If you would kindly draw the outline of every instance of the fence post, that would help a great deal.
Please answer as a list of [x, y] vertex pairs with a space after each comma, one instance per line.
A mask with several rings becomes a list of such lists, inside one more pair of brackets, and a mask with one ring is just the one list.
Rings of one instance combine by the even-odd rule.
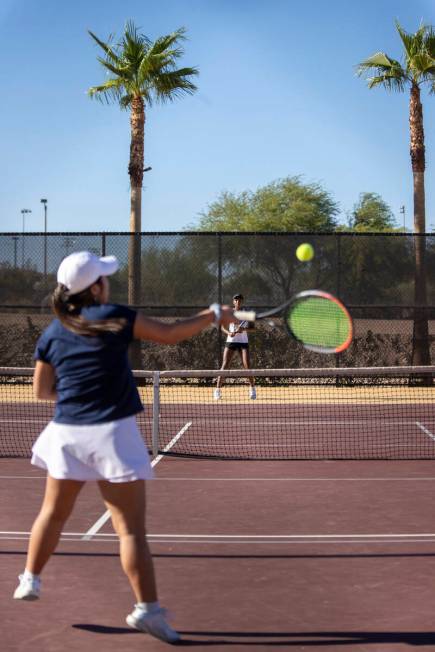
[[337, 254], [337, 266], [336, 287], [336, 293], [338, 298], [340, 297], [341, 289], [341, 234], [337, 233], [335, 234], [337, 245], [336, 244]]
[[104, 256], [106, 255], [106, 234], [104, 231], [102, 234], [101, 253], [102, 251], [101, 255]]
[[[223, 305], [223, 295], [222, 272], [222, 233], [217, 233], [218, 241], [218, 302]], [[220, 367], [220, 363], [222, 355], [222, 332], [219, 326], [217, 330], [217, 344], [218, 364]]]
[[[336, 287], [336, 293], [338, 298], [340, 298], [341, 290], [341, 234], [337, 233], [335, 234], [336, 240], [337, 262]], [[340, 368], [340, 354], [335, 354], [335, 366]]]
[[153, 458], [157, 457], [159, 450], [159, 433], [160, 411], [160, 374], [158, 370], [153, 373], [153, 403], [152, 426], [152, 452]]

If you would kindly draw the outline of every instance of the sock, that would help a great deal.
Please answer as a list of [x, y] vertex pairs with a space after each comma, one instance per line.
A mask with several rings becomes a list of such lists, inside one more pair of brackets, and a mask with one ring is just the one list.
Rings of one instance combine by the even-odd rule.
[[40, 579], [38, 578], [41, 576], [32, 573], [26, 569], [25, 568], [23, 575], [23, 579], [30, 580]]
[[156, 613], [161, 610], [160, 609], [160, 605], [158, 600], [154, 602], [141, 602], [136, 604], [135, 606], [140, 609], [146, 612], [151, 614]]

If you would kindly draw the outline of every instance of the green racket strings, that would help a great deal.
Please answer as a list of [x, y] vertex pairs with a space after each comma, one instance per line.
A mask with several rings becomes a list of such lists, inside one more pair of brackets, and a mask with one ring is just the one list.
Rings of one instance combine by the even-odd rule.
[[343, 310], [340, 305], [329, 299], [318, 297], [309, 297], [291, 306], [286, 316], [287, 325], [296, 338], [306, 346], [312, 345], [321, 348], [335, 350], [344, 344], [350, 335], [351, 325], [348, 315]]

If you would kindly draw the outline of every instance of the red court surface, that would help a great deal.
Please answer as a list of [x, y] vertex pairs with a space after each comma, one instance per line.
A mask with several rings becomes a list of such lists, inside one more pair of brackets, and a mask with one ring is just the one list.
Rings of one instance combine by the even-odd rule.
[[[157, 480], [149, 483], [148, 529], [156, 566], [161, 602], [175, 614], [173, 625], [183, 634], [181, 646], [219, 650], [304, 650], [395, 651], [421, 648], [435, 651], [435, 461], [357, 462], [258, 462], [213, 461], [163, 458], [156, 466]], [[23, 570], [28, 533], [42, 496], [45, 477], [26, 460], [1, 460], [0, 572], [1, 652], [113, 651], [160, 650], [167, 645], [129, 629], [124, 622], [134, 600], [120, 567], [115, 538], [109, 522], [101, 518], [104, 510], [95, 485], [86, 485], [56, 553], [43, 573], [43, 592], [40, 602], [26, 603], [11, 600], [17, 575]]]

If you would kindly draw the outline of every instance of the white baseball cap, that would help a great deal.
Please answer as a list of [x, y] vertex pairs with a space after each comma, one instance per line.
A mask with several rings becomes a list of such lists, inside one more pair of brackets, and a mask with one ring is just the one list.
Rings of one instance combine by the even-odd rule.
[[108, 276], [113, 274], [118, 270], [119, 266], [118, 259], [114, 256], [109, 256], [99, 257], [92, 253], [87, 251], [83, 251], [73, 253], [66, 257], [61, 263], [58, 269], [57, 276], [57, 281], [68, 288], [69, 294], [73, 295], [79, 293], [93, 284], [102, 276]]

